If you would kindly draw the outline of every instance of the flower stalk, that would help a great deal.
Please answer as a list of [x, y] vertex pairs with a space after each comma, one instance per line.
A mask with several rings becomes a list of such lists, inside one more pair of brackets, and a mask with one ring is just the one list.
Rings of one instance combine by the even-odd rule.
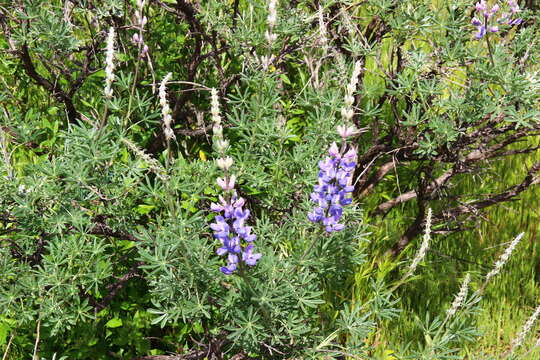
[[165, 138], [167, 150], [167, 157], [169, 162], [172, 158], [172, 155], [170, 147], [171, 140], [175, 139], [174, 131], [173, 131], [171, 126], [172, 120], [171, 111], [167, 97], [166, 86], [167, 82], [171, 79], [173, 73], [168, 73], [163, 79], [159, 87], [159, 99], [162, 110], [162, 116], [164, 136]]
[[241, 269], [241, 275], [244, 276], [244, 264], [252, 268], [263, 255], [255, 252], [253, 243], [257, 236], [251, 233], [253, 227], [246, 225], [250, 213], [249, 209], [244, 209], [245, 199], [238, 196], [235, 189], [236, 175], [229, 173], [234, 162], [232, 158], [225, 155], [228, 145], [228, 141], [224, 139], [219, 106], [219, 100], [217, 90], [211, 89], [211, 113], [213, 125], [214, 142], [216, 149], [220, 156], [216, 161], [217, 165], [223, 172], [224, 176], [217, 178], [216, 182], [225, 194], [219, 197], [219, 203], [211, 203], [211, 210], [219, 214], [214, 218], [215, 222], [209, 225], [214, 232], [214, 237], [220, 240], [222, 246], [215, 252], [220, 256], [227, 256], [227, 265], [219, 268], [224, 275], [232, 275], [237, 269]]

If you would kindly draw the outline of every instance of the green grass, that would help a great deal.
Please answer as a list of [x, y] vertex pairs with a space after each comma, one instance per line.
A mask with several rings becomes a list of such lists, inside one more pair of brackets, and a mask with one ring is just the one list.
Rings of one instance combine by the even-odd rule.
[[[382, 331], [380, 349], [387, 349], [402, 343], [404, 339], [414, 342], [423, 341], [423, 336], [417, 325], [417, 317], [424, 318], [427, 312], [433, 315], [443, 314], [452, 301], [466, 272], [470, 272], [473, 277], [472, 288], [476, 288], [512, 239], [521, 232], [526, 233], [500, 274], [496, 276], [488, 287], [481, 304], [482, 310], [478, 317], [478, 327], [483, 336], [470, 344], [463, 355], [464, 359], [492, 356], [498, 359], [510, 348], [510, 344], [539, 303], [540, 295], [540, 244], [537, 239], [540, 228], [540, 187], [534, 186], [519, 196], [519, 201], [505, 203], [489, 208], [484, 212], [485, 220], [472, 230], [445, 236], [435, 235], [431, 245], [431, 249], [423, 263], [417, 270], [417, 278], [400, 289], [402, 316]], [[538, 157], [537, 153], [523, 155], [493, 163], [486, 176], [479, 178], [466, 177], [458, 184], [457, 191], [462, 190], [466, 193], [473, 189], [477, 194], [494, 192], [522, 181], [527, 170]], [[383, 249], [398, 237], [412, 209], [405, 206], [402, 211], [395, 209], [390, 222], [386, 218], [386, 227], [374, 231], [372, 254], [383, 253]], [[522, 347], [516, 353], [528, 360], [537, 360], [540, 356], [540, 347], [533, 349], [539, 336], [539, 325], [533, 327]], [[366, 283], [360, 273], [370, 271], [364, 267], [356, 278], [357, 294], [366, 290]], [[417, 241], [402, 254], [404, 262], [411, 258], [419, 245]], [[402, 273], [407, 264], [403, 263], [397, 270]], [[494, 188], [492, 184], [502, 184], [500, 188]], [[489, 181], [495, 178], [499, 181]]]

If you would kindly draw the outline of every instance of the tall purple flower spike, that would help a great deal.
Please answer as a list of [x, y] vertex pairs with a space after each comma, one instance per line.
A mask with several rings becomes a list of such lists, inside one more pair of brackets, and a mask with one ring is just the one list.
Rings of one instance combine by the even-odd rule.
[[[214, 237], [220, 240], [222, 246], [215, 252], [221, 256], [227, 255], [227, 266], [220, 267], [220, 271], [226, 275], [230, 275], [237, 269], [240, 262], [242, 261], [249, 266], [254, 266], [263, 255], [259, 253], [254, 253], [254, 245], [251, 243], [256, 239], [256, 235], [251, 233], [252, 228], [244, 223], [249, 218], [250, 212], [248, 209], [242, 209], [246, 201], [242, 198], [237, 196], [236, 192], [227, 200], [220, 196], [220, 204], [211, 203], [211, 210], [220, 214], [215, 217], [215, 222], [210, 225], [214, 233]], [[234, 179], [228, 183], [222, 180], [220, 186], [227, 188], [234, 185]], [[242, 240], [247, 243], [247, 247], [243, 248]]]
[[343, 211], [342, 207], [351, 203], [352, 199], [347, 195], [354, 190], [354, 186], [350, 185], [356, 164], [357, 152], [352, 148], [345, 152], [344, 148], [340, 151], [334, 142], [328, 150], [330, 156], [319, 162], [319, 166], [318, 185], [314, 185], [314, 191], [310, 196], [311, 200], [315, 205], [312, 212], [308, 213], [308, 219], [315, 223], [319, 222], [323, 224], [328, 233], [344, 229], [345, 225], [339, 222], [342, 216]]

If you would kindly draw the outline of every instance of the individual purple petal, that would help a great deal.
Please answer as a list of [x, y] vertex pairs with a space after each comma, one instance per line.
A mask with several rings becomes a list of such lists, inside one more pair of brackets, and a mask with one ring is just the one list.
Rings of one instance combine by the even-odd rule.
[[331, 205], [329, 209], [329, 214], [335, 219], [339, 219], [342, 215], [343, 210], [341, 206], [339, 205]]
[[478, 28], [478, 32], [479, 33], [475, 34], [475, 38], [479, 40], [480, 39], [486, 34], [486, 30], [485, 25], [484, 27], [483, 25]]
[[237, 269], [238, 257], [237, 255], [229, 253], [228, 257], [227, 258], [227, 266], [225, 267], [221, 267], [220, 269], [225, 275], [229, 275], [231, 274]]
[[233, 265], [229, 265], [226, 267], [220, 267], [220, 271], [224, 274], [227, 275], [231, 275], [236, 269], [236, 264], [231, 264]]
[[319, 207], [315, 207], [311, 213], [308, 213], [308, 219], [309, 219], [313, 222], [317, 222], [321, 221], [324, 215], [324, 211], [323, 208]]
[[254, 234], [250, 234], [243, 238], [247, 242], [252, 242], [256, 240], [257, 238], [258, 237]]
[[228, 191], [233, 189], [235, 185], [236, 177], [235, 175], [232, 175], [228, 178], [217, 178], [216, 182], [224, 191]]
[[229, 254], [227, 260], [228, 263], [231, 264], [237, 264], [238, 262], [238, 256], [233, 254]]
[[226, 179], [222, 178], [217, 178], [216, 183], [217, 181], [217, 183], [223, 190], [227, 190], [228, 185]]
[[235, 200], [234, 201], [232, 205], [234, 208], [238, 208], [243, 207], [245, 203], [245, 199], [241, 197]]
[[229, 185], [228, 183], [229, 190], [232, 190], [233, 189], [235, 185], [236, 177], [235, 175], [231, 175], [229, 179]]
[[[235, 226], [235, 229], [237, 233], [240, 237], [244, 238], [249, 235], [250, 231], [251, 231], [251, 227], [247, 226]], [[235, 224], [237, 224], [236, 221]]]
[[498, 26], [491, 26], [489, 29], [490, 32], [495, 33], [499, 31], [499, 30]]
[[210, 226], [212, 229], [213, 230], [217, 232], [224, 232], [228, 233], [229, 231], [229, 226], [225, 221], [224, 223], [224, 218], [221, 216], [217, 216], [216, 219], [216, 223], [211, 223]]
[[239, 220], [243, 221], [247, 219], [249, 217], [250, 213], [249, 209], [243, 210], [241, 209], [243, 208], [238, 208], [234, 210], [234, 216]]
[[230, 239], [229, 244], [229, 252], [238, 253], [240, 253], [241, 252], [240, 239], [239, 237], [234, 237]]
[[334, 142], [333, 142], [328, 151], [330, 155], [334, 158], [339, 158], [340, 156], [339, 150], [336, 143]]
[[343, 157], [345, 159], [348, 161], [354, 161], [357, 157], [357, 153], [355, 149], [353, 148], [352, 148], [344, 154]]
[[144, 44], [142, 49], [141, 52], [141, 57], [143, 57], [147, 54], [149, 49], [148, 45]]
[[256, 265], [256, 263], [262, 256], [262, 254], [258, 253], [254, 254], [253, 252], [254, 246], [251, 244], [246, 247], [246, 249], [242, 255], [242, 259], [247, 265], [252, 266]]
[[513, 25], [518, 25], [522, 23], [523, 19], [521, 18], [517, 18], [513, 20], [508, 24]]
[[478, 19], [475, 17], [474, 17], [471, 22], [473, 25], [478, 26], [482, 25], [482, 22]]
[[483, 11], [487, 9], [487, 4], [486, 6], [485, 0], [483, 0], [478, 2], [477, 2], [475, 6], [476, 10], [476, 11], [480, 12]]
[[328, 158], [327, 158], [323, 161], [324, 160], [319, 161], [319, 168], [324, 172], [331, 170], [333, 168], [333, 164], [331, 160]]

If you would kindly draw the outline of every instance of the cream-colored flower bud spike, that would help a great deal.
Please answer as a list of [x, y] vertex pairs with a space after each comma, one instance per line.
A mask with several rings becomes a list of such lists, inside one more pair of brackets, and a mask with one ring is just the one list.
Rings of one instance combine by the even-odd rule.
[[114, 71], [115, 67], [114, 60], [114, 48], [115, 32], [113, 27], [110, 27], [107, 39], [106, 46], [106, 53], [105, 84], [104, 93], [105, 97], [109, 99], [112, 98], [113, 93], [112, 90], [112, 84], [115, 78]]
[[168, 142], [169, 141], [176, 138], [175, 137], [174, 133], [171, 127], [172, 120], [171, 111], [167, 99], [166, 86], [167, 82], [171, 79], [173, 73], [168, 73], [162, 81], [159, 87], [159, 94], [160, 104], [162, 108], [163, 125], [165, 138]]

